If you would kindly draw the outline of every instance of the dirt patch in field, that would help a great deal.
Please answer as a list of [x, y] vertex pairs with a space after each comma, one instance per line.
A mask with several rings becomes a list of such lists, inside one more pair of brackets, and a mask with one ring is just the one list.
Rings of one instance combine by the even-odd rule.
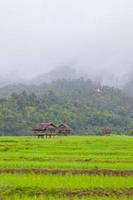
[[120, 197], [124, 196], [128, 197], [132, 197], [133, 195], [133, 188], [121, 189], [115, 190], [117, 189], [106, 188], [104, 189], [100, 188], [81, 190], [76, 189], [72, 191], [67, 190], [65, 189], [61, 189], [52, 191], [48, 191], [44, 189], [44, 191], [42, 190], [38, 191], [34, 190], [31, 190], [31, 188], [16, 188], [18, 189], [10, 190], [10, 192], [7, 191], [7, 194], [5, 190], [5, 194], [10, 195], [16, 194], [23, 195], [28, 195], [32, 197], [33, 196], [43, 196], [41, 195], [47, 196], [51, 196], [66, 197], [77, 197], [81, 198], [87, 196], [85, 197], [94, 196], [99, 196], [103, 197], [116, 196], [120, 198]]
[[85, 196], [120, 196], [118, 197], [123, 196], [133, 196], [133, 188], [125, 189], [116, 190], [110, 189], [104, 189], [99, 188], [95, 189], [81, 190], [79, 190], [70, 192], [66, 191], [58, 191], [58, 195], [74, 196], [82, 197]]
[[47, 174], [64, 175], [68, 174], [75, 175], [81, 174], [92, 175], [102, 175], [119, 176], [133, 176], [133, 170], [108, 170], [104, 169], [98, 170], [80, 170], [64, 169], [65, 170], [61, 169], [0, 169], [0, 174], [4, 173], [21, 174], [26, 174], [30, 173], [39, 174]]
[[133, 196], [133, 189], [131, 188], [129, 189], [121, 190], [115, 191], [117, 190], [107, 189], [96, 189], [92, 190], [80, 191], [71, 192], [71, 193], [65, 195], [74, 196], [82, 197], [85, 196], [120, 196], [118, 197], [123, 196], [131, 196], [129, 197]]

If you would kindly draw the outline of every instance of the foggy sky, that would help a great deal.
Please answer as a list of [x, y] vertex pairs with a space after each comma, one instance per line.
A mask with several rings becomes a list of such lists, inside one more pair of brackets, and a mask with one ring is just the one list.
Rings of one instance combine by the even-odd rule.
[[5, 0], [0, 2], [0, 78], [6, 75], [13, 78], [17, 77], [26, 78], [30, 78], [36, 75], [50, 70], [58, 66], [72, 63], [75, 68], [84, 72], [87, 72], [88, 76], [100, 79], [106, 79], [107, 83], [113, 80], [117, 81], [127, 79], [133, 71], [133, 0], [52, 0]]

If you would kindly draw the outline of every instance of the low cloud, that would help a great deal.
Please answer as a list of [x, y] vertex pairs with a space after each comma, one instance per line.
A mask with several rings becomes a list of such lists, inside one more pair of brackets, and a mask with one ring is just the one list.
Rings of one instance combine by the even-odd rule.
[[133, 50], [133, 17], [132, 10], [133, 4], [132, 0], [114, 0], [110, 1], [106, 0], [95, 0], [91, 1], [85, 0], [48, 0], [44, 1], [40, 0], [25, 0], [21, 1], [13, 0], [0, 1], [0, 67], [1, 77], [5, 77], [9, 79], [22, 80], [32, 79], [34, 77], [40, 74], [46, 73], [57, 68], [57, 66], [72, 66], [80, 73], [93, 79], [97, 79], [104, 83], [118, 85], [124, 84], [128, 79], [132, 79], [132, 74], [133, 58], [132, 54]]

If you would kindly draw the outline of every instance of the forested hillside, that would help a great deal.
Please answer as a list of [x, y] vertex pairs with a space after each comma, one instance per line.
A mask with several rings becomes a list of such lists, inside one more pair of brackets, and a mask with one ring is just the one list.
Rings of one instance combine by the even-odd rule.
[[133, 99], [125, 95], [121, 90], [104, 86], [98, 85], [89, 80], [84, 80], [81, 79], [77, 80], [60, 80], [47, 84], [42, 84], [37, 86], [33, 85], [25, 86], [27, 85], [22, 85], [10, 86], [0, 89], [0, 134], [2, 135], [6, 134], [11, 135], [33, 134], [31, 130], [35, 127], [38, 122], [52, 122], [56, 124], [65, 123], [69, 124], [73, 128], [73, 132], [79, 134], [90, 133], [94, 134], [98, 132], [101, 127], [109, 127], [113, 128], [113, 131], [118, 133], [127, 131], [133, 129]]

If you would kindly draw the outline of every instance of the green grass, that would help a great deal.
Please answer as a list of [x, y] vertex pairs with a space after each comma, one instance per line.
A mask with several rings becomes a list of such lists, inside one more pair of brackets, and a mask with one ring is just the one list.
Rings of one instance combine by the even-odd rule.
[[0, 168], [44, 168], [75, 169], [119, 169], [117, 170], [124, 169], [133, 169], [133, 137], [128, 137], [124, 136], [122, 137], [118, 136], [104, 137], [82, 137], [62, 137], [51, 139], [40, 139], [32, 137], [0, 137]]
[[8, 187], [8, 189], [11, 188], [20, 188], [21, 191], [25, 190], [25, 188], [35, 188], [41, 191], [41, 189], [46, 189], [46, 190], [51, 192], [51, 193], [61, 188], [70, 191], [83, 189], [108, 188], [114, 189], [131, 188], [133, 185], [133, 177], [110, 176], [86, 175], [63, 175], [65, 176], [59, 175], [48, 175], [24, 174], [1, 174], [0, 177], [0, 188], [4, 188]]
[[24, 169], [40, 169], [44, 168], [49, 169], [84, 169], [105, 169], [122, 170], [129, 170], [133, 169], [132, 165], [133, 165], [132, 163], [126, 163], [120, 162], [116, 163], [112, 163], [104, 162], [106, 163], [100, 162], [82, 162], [82, 161], [78, 163], [73, 161], [63, 162], [65, 161], [48, 161], [44, 162], [32, 161], [19, 161], [15, 162], [11, 161], [6, 162], [1, 161], [0, 164], [0, 168], [9, 169], [15, 168]]
[[122, 191], [123, 190], [132, 188], [133, 184], [133, 177], [108, 176], [100, 176], [90, 175], [92, 176], [84, 175], [66, 175], [62, 176], [56, 175], [42, 175], [28, 174], [24, 175], [16, 174], [1, 174], [0, 177], [0, 190], [1, 194], [7, 195], [9, 196], [15, 194], [31, 196], [35, 196], [36, 194], [40, 194], [44, 193], [45, 196], [47, 192], [48, 196], [52, 195], [54, 195], [52, 196], [59, 195], [59, 191], [64, 191], [69, 193], [75, 191], [94, 190], [98, 191], [108, 189], [108, 190], [112, 190], [114, 193], [118, 190]]
[[[0, 169], [82, 169], [80, 170], [89, 169], [102, 169], [125, 170], [133, 170], [133, 137], [123, 136], [109, 136], [105, 137], [85, 136], [73, 136], [69, 137], [58, 137], [49, 139], [40, 139], [33, 137], [0, 137]], [[129, 189], [133, 189], [133, 176], [126, 177], [122, 176], [84, 175], [47, 175], [41, 174], [43, 175], [28, 173], [30, 174], [8, 174], [4, 173], [0, 175], [0, 193], [4, 200], [15, 200], [24, 199], [22, 200], [36, 199], [40, 200], [45, 199], [53, 200], [61, 199], [63, 200], [70, 199], [62, 194], [58, 197], [57, 191], [66, 190], [64, 191], [72, 192], [76, 190], [86, 190], [90, 189], [95, 191], [109, 189], [115, 191]], [[85, 197], [79, 199], [85, 200], [114, 200], [118, 199], [122, 200], [133, 199], [132, 193], [127, 197], [123, 192], [123, 196], [111, 196], [114, 195], [95, 197], [97, 196]], [[36, 192], [43, 193], [43, 195], [36, 196]], [[73, 196], [72, 199], [77, 200], [80, 198]], [[49, 194], [46, 196], [46, 191]]]

